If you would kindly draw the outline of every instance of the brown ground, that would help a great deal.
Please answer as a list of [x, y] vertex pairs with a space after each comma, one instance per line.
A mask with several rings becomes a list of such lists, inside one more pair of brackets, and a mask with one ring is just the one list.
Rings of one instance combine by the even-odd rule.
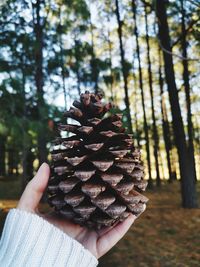
[[[179, 184], [177, 183], [173, 185], [165, 185], [160, 190], [156, 189], [145, 194], [150, 198], [147, 209], [145, 212], [134, 224], [130, 230], [122, 240], [107, 254], [100, 260], [99, 267], [107, 267], [111, 266], [120, 267], [184, 267], [200, 266], [200, 209], [189, 210], [180, 208], [180, 195]], [[16, 203], [15, 199], [17, 199], [19, 195], [17, 188], [19, 188], [19, 180], [15, 180], [11, 181], [0, 181], [0, 232], [8, 209], [14, 207]]]

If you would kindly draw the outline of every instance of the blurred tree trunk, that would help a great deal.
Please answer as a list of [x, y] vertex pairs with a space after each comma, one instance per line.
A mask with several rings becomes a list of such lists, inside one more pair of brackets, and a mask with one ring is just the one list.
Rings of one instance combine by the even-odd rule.
[[94, 40], [93, 27], [91, 17], [91, 12], [90, 14], [90, 25], [91, 41], [91, 58], [92, 56], [91, 61], [91, 72], [92, 80], [94, 83], [94, 91], [97, 92], [98, 90], [98, 72], [97, 59], [95, 53], [94, 44]]
[[43, 65], [43, 52], [44, 42], [43, 38], [44, 38], [43, 32], [44, 22], [44, 18], [41, 17], [41, 3], [45, 4], [45, 1], [38, 0], [34, 3], [32, 3], [33, 7], [34, 16], [33, 21], [34, 19], [34, 31], [36, 40], [35, 49], [35, 64], [36, 68], [35, 75], [35, 80], [37, 92], [37, 98], [38, 118], [40, 122], [41, 122], [38, 131], [38, 150], [39, 164], [41, 165], [42, 163], [47, 161], [46, 137], [46, 132], [47, 124], [45, 120], [46, 113], [45, 110], [44, 92], [43, 89], [44, 82]]
[[79, 41], [75, 38], [75, 61], [76, 59], [75, 65], [76, 65], [75, 69], [77, 80], [77, 87], [78, 93], [80, 96], [81, 92], [81, 82], [79, 70], [79, 57], [80, 53], [79, 49], [80, 51], [79, 46]]
[[158, 151], [158, 155], [159, 159], [161, 172], [163, 180], [165, 180], [165, 176], [166, 178], [165, 174], [166, 175], [164, 168], [163, 159], [162, 158], [160, 148]]
[[64, 99], [65, 106], [65, 110], [67, 110], [67, 95], [65, 83], [65, 78], [66, 72], [64, 66], [64, 59], [63, 50], [62, 33], [62, 15], [61, 10], [62, 6], [60, 4], [59, 9], [59, 28], [60, 32], [58, 33], [59, 37], [58, 36], [59, 40], [60, 54], [61, 69], [62, 83]]
[[117, 0], [115, 0], [115, 14], [117, 19], [118, 29], [118, 34], [120, 49], [121, 64], [122, 68], [122, 72], [124, 84], [124, 89], [125, 97], [124, 102], [125, 100], [126, 111], [127, 119], [128, 129], [130, 133], [133, 133], [132, 124], [132, 122], [130, 110], [130, 105], [128, 91], [128, 72], [126, 68], [125, 56], [124, 51], [123, 43], [122, 38], [123, 40], [122, 25], [123, 23], [120, 17], [119, 6], [119, 1]]
[[137, 115], [138, 117], [137, 102], [137, 87], [138, 89], [136, 78], [135, 72], [133, 75], [134, 87], [134, 101], [133, 99], [134, 110], [135, 126], [136, 138], [137, 142], [137, 146], [140, 147], [140, 135], [138, 119]]
[[136, 9], [135, 0], [132, 0], [132, 5], [133, 19], [135, 24], [135, 28], [134, 32], [136, 39], [136, 50], [139, 68], [139, 84], [141, 92], [142, 103], [143, 115], [143, 127], [145, 135], [145, 139], [146, 143], [145, 142], [146, 148], [147, 158], [149, 181], [149, 187], [152, 187], [153, 183], [152, 181], [151, 168], [150, 149], [149, 137], [149, 133], [146, 115], [145, 104], [144, 96], [143, 83], [142, 72], [140, 54], [139, 39], [137, 25], [136, 13]]
[[153, 124], [153, 138], [154, 144], [153, 148], [155, 161], [156, 177], [156, 182], [157, 186], [160, 186], [161, 183], [159, 165], [158, 153], [159, 149], [159, 140], [158, 131], [156, 123], [155, 109], [154, 104], [154, 97], [153, 86], [152, 71], [150, 54], [149, 35], [148, 25], [147, 16], [147, 9], [146, 2], [144, 2], [145, 26], [146, 33], [145, 36], [147, 48], [147, 52], [148, 68], [148, 77], [149, 85], [151, 100], [151, 109]]
[[28, 164], [29, 161], [28, 156], [28, 151], [30, 151], [31, 147], [31, 146], [28, 133], [28, 128], [27, 107], [25, 85], [26, 87], [26, 58], [24, 54], [22, 54], [20, 59], [21, 63], [22, 81], [22, 87], [21, 92], [22, 96], [23, 116], [23, 125], [21, 126], [22, 128], [23, 143], [22, 150], [22, 160], [21, 160], [23, 172], [22, 175], [21, 188], [21, 192], [23, 192], [28, 182], [33, 176], [33, 161], [32, 163], [32, 167], [30, 163]]
[[6, 136], [0, 135], [0, 176], [4, 176], [6, 173], [6, 167], [5, 163], [6, 153]]
[[195, 127], [194, 132], [196, 133], [194, 137], [195, 140], [197, 145], [197, 152], [199, 153], [197, 153], [200, 157], [200, 131], [199, 122], [197, 117], [198, 116], [194, 117], [194, 123]]
[[28, 180], [28, 175], [27, 162], [27, 158], [28, 150], [24, 147], [22, 155], [22, 166], [23, 172], [21, 186], [21, 192], [23, 192], [25, 187], [26, 187]]
[[33, 173], [34, 169], [33, 168], [33, 163], [35, 159], [35, 157], [32, 151], [31, 152], [31, 148], [25, 148], [27, 149], [23, 151], [22, 165], [23, 169], [23, 175], [24, 179], [22, 179], [22, 192], [26, 186], [29, 180], [30, 181], [32, 179], [34, 174]]
[[7, 152], [8, 152], [8, 175], [13, 175], [14, 163], [14, 149], [10, 148], [9, 148]]
[[19, 165], [17, 163], [16, 168], [16, 176], [19, 176]]
[[172, 147], [170, 135], [170, 130], [167, 113], [165, 102], [163, 94], [163, 80], [162, 73], [161, 56], [161, 52], [159, 48], [159, 79], [160, 95], [160, 99], [161, 103], [160, 104], [161, 108], [162, 120], [162, 124], [163, 134], [165, 146], [167, 162], [169, 179], [169, 182], [172, 182], [173, 180], [172, 168], [171, 159], [170, 155]]
[[192, 163], [193, 171], [194, 172], [193, 175], [196, 181], [197, 179], [196, 175], [195, 162], [194, 151], [193, 136], [194, 138], [193, 132], [193, 128], [192, 117], [191, 108], [190, 91], [189, 74], [188, 65], [188, 61], [183, 59], [185, 58], [187, 58], [187, 46], [186, 33], [187, 35], [185, 24], [185, 15], [184, 4], [184, 0], [181, 0], [181, 15], [182, 13], [181, 22], [182, 36], [181, 40], [182, 54], [183, 58], [182, 64], [183, 62], [183, 77], [185, 92], [186, 97], [187, 115], [187, 120], [188, 140], [188, 148]]
[[[113, 80], [114, 76], [113, 74], [112, 59], [112, 44], [110, 38], [110, 32], [108, 28], [107, 38], [109, 53], [109, 61], [110, 77], [111, 77], [110, 84], [111, 100], [111, 101], [115, 103], [115, 95], [113, 91]], [[110, 23], [110, 19], [108, 14], [107, 19], [109, 24]]]
[[172, 115], [176, 146], [178, 151], [179, 161], [181, 180], [182, 202], [183, 207], [188, 208], [195, 208], [198, 206], [197, 199], [193, 169], [191, 160], [190, 159], [187, 147], [186, 140], [180, 106], [178, 97], [178, 93], [175, 81], [175, 75], [173, 65], [172, 51], [170, 43], [169, 29], [167, 21], [166, 6], [165, 7], [166, 0], [156, 0], [156, 14], [158, 19], [159, 37], [161, 47], [162, 47], [165, 66], [165, 72], [166, 80], [168, 87], [169, 98], [171, 107]]

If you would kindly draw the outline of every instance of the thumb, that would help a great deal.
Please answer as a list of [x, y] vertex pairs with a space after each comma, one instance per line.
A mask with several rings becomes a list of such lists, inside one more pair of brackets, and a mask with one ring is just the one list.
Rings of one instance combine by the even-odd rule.
[[17, 208], [32, 212], [35, 212], [44, 192], [47, 185], [50, 173], [50, 169], [48, 165], [49, 164], [43, 163], [40, 167], [34, 178], [28, 183], [19, 201]]

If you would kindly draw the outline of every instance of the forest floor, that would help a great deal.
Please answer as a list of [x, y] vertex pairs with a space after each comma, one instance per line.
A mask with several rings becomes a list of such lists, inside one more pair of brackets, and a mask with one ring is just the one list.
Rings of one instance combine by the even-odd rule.
[[[180, 186], [178, 182], [164, 185], [159, 189], [155, 188], [156, 189], [146, 192], [145, 195], [150, 198], [146, 211], [134, 224], [125, 236], [110, 252], [100, 259], [99, 267], [107, 267], [111, 266], [120, 267], [170, 267], [174, 266], [181, 267], [191, 267], [200, 266], [200, 209], [182, 209], [180, 205], [181, 201], [180, 194]], [[0, 234], [2, 229], [6, 214], [9, 209], [15, 206], [20, 193], [19, 191], [20, 185], [19, 179], [12, 179], [5, 181], [3, 178], [0, 182]], [[198, 183], [198, 194], [200, 200], [200, 183]]]

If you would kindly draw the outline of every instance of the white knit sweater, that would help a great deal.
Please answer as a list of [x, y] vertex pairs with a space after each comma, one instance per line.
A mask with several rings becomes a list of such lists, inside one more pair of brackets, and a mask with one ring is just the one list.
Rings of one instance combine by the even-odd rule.
[[96, 258], [78, 242], [67, 235], [66, 234], [37, 215], [29, 213], [28, 212], [16, 209], [12, 209], [7, 216], [2, 235], [0, 243], [0, 266], [3, 267], [66, 267], [93, 267], [97, 266], [98, 262]]

